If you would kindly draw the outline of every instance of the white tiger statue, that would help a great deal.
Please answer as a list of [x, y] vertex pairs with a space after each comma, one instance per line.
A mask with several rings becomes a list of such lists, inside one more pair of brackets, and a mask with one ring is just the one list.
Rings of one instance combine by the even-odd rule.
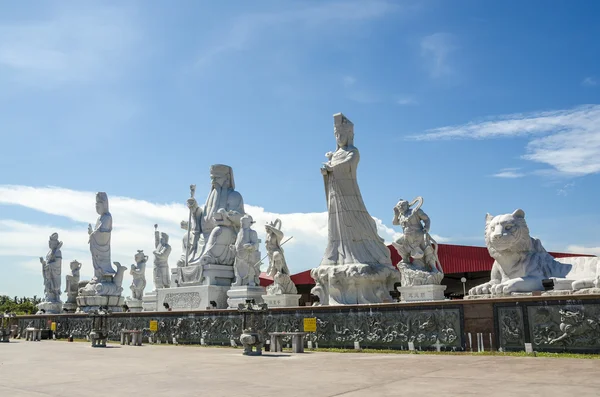
[[578, 290], [585, 288], [600, 288], [597, 273], [598, 257], [573, 257], [557, 260], [544, 249], [539, 239], [532, 238], [525, 220], [525, 212], [518, 208], [514, 213], [495, 216], [486, 214], [485, 240], [488, 251], [495, 260], [490, 275], [490, 281], [470, 289], [468, 295], [506, 295], [517, 292], [523, 292], [544, 291], [542, 280], [547, 279], [554, 279], [555, 289], [567, 289]]

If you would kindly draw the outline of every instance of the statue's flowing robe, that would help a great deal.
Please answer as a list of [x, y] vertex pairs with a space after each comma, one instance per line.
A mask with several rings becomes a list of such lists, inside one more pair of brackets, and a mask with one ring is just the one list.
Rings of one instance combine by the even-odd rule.
[[[257, 264], [260, 260], [260, 254], [258, 250], [258, 236], [256, 231], [246, 228], [248, 229], [241, 229], [236, 239], [235, 244], [236, 253], [234, 265], [237, 273], [242, 280], [250, 276], [254, 278], [251, 281], [249, 278], [246, 282], [257, 281], [254, 276], [259, 276], [256, 273], [256, 268]], [[255, 250], [251, 251], [248, 250], [243, 246], [247, 244], [251, 244], [255, 246]]]
[[61, 293], [61, 278], [62, 256], [62, 252], [58, 249], [55, 251], [50, 250], [46, 256], [46, 264], [43, 271], [45, 286], [45, 297], [47, 301], [54, 301], [58, 300]]
[[133, 267], [132, 271], [131, 271], [133, 279], [130, 287], [134, 299], [142, 299], [143, 293], [144, 288], [145, 290], [146, 284], [145, 272], [146, 268], [146, 264], [147, 263], [143, 262], [138, 265]]
[[[191, 246], [192, 258], [189, 263], [193, 265], [199, 264], [203, 256], [210, 258], [207, 262], [222, 265], [233, 265], [235, 257], [235, 253], [229, 249], [229, 246], [235, 242], [238, 229], [239, 231], [241, 217], [245, 214], [242, 196], [236, 191], [230, 188], [213, 188], [209, 194], [204, 208], [197, 208], [192, 217], [193, 225], [193, 240]], [[212, 219], [220, 208], [228, 212], [233, 211], [229, 218], [232, 224], [230, 225], [219, 225]]]
[[283, 254], [283, 250], [280, 248], [271, 253], [269, 257], [271, 264], [268, 270], [267, 274], [273, 278], [274, 282], [266, 288], [269, 295], [288, 294], [297, 294], [297, 289], [290, 277], [290, 273]]
[[338, 148], [328, 164], [333, 169], [324, 176], [328, 208], [328, 244], [320, 266], [352, 264], [366, 264], [373, 265], [378, 264], [391, 265], [390, 252], [378, 234], [375, 222], [368, 212], [363, 201], [356, 177], [359, 155], [358, 149], [352, 146]]
[[111, 252], [110, 248], [112, 225], [112, 217], [110, 213], [105, 213], [98, 217], [94, 231], [90, 236], [90, 249], [92, 256], [92, 261], [95, 273], [95, 278], [98, 279], [105, 275], [113, 275], [116, 273], [111, 264]]

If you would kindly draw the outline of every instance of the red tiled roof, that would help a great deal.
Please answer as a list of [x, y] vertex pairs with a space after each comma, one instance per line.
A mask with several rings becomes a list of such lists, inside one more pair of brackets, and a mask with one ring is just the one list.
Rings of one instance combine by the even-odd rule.
[[315, 283], [314, 279], [310, 276], [310, 269], [305, 271], [304, 271], [291, 276], [291, 280], [297, 285], [314, 285]]
[[[444, 244], [439, 244], [438, 255], [445, 274], [485, 271], [490, 271], [492, 267], [494, 260], [489, 254], [486, 247], [467, 246]], [[291, 276], [292, 281], [297, 285], [314, 285], [315, 283], [310, 274], [310, 269]], [[395, 266], [402, 259], [394, 247], [389, 244], [392, 262]], [[594, 256], [592, 255], [565, 253], [549, 252], [554, 258], [585, 256]], [[260, 277], [261, 285], [265, 287], [273, 283], [273, 279], [265, 274], [267, 273], [261, 273]]]
[[274, 282], [273, 281], [272, 277], [267, 275], [265, 272], [261, 272], [259, 276], [260, 284], [260, 286], [265, 287], [266, 287]]
[[[442, 265], [443, 270], [445, 274], [485, 271], [490, 271], [492, 267], [494, 260], [489, 254], [486, 247], [465, 246], [445, 244], [439, 244], [438, 252], [438, 256]], [[548, 252], [555, 258], [582, 256], [594, 256], [581, 254]], [[390, 249], [393, 264], [396, 265], [402, 258], [391, 244], [388, 248]]]

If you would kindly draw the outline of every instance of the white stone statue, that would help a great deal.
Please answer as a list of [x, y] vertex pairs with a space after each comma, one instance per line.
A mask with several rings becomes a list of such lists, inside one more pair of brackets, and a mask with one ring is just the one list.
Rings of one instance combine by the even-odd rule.
[[60, 248], [61, 248], [63, 243], [58, 240], [59, 237], [57, 233], [53, 233], [49, 239], [49, 251], [44, 260], [43, 256], [39, 258], [42, 265], [42, 270], [44, 282], [44, 302], [56, 303], [60, 302], [61, 288], [61, 277], [62, 255]]
[[155, 224], [155, 250], [153, 251], [154, 257], [154, 280], [155, 288], [170, 288], [170, 280], [168, 260], [171, 251], [171, 247], [168, 243], [169, 237], [167, 233], [159, 233], [157, 224]]
[[[180, 258], [177, 263], [177, 267], [183, 267], [187, 266], [186, 261], [186, 252], [188, 252], [188, 243], [190, 239], [187, 234], [184, 234], [183, 238], [182, 239], [182, 253]], [[188, 232], [190, 231], [188, 221], [182, 220], [180, 223], [180, 228]]]
[[281, 246], [284, 235], [281, 229], [282, 223], [280, 219], [276, 219], [275, 221], [265, 226], [267, 236], [266, 239], [266, 248], [269, 261], [269, 266], [266, 272], [268, 276], [272, 277], [274, 282], [267, 287], [267, 295], [293, 294], [297, 294], [297, 289], [290, 277], [290, 272], [286, 262], [283, 249]]
[[187, 203], [192, 215], [191, 218], [192, 222], [189, 226], [191, 229], [189, 261], [190, 265], [206, 264], [233, 265], [235, 254], [228, 247], [235, 242], [237, 233], [240, 227], [240, 219], [245, 214], [242, 196], [236, 191], [233, 174], [231, 167], [217, 164], [211, 166], [210, 171], [212, 186], [204, 207], [200, 207], [194, 197], [190, 198]]
[[398, 265], [401, 275], [401, 283], [403, 287], [422, 285], [439, 285], [444, 275], [437, 253], [437, 244], [429, 233], [431, 220], [421, 208], [423, 201], [423, 197], [418, 197], [410, 203], [405, 200], [400, 199], [394, 208], [393, 224], [401, 226], [404, 234], [392, 243], [402, 258], [402, 260]]
[[77, 299], [78, 311], [83, 311], [98, 310], [101, 306], [106, 306], [110, 307], [112, 311], [120, 311], [125, 298], [121, 297], [123, 277], [127, 267], [122, 265], [118, 262], [114, 262], [116, 270], [111, 266], [111, 247], [112, 217], [109, 211], [109, 207], [107, 194], [103, 192], [99, 192], [96, 196], [96, 210], [99, 215], [99, 217], [94, 228], [90, 225], [88, 227], [89, 241], [94, 269], [94, 276], [89, 283], [79, 289]]
[[232, 286], [260, 286], [260, 265], [261, 261], [259, 247], [260, 240], [258, 238], [257, 232], [251, 229], [251, 226], [254, 222], [251, 216], [247, 214], [240, 219], [241, 226], [234, 244], [230, 246], [230, 250], [235, 253], [234, 268], [235, 280]]
[[399, 281], [399, 273], [391, 264], [390, 253], [383, 240], [378, 234], [375, 222], [368, 212], [362, 198], [356, 176], [359, 159], [359, 151], [354, 145], [354, 131], [352, 122], [341, 113], [334, 115], [334, 130], [337, 146], [336, 152], [326, 154], [328, 161], [320, 168], [324, 179], [328, 211], [328, 244], [320, 266], [310, 271], [317, 284], [311, 292], [319, 297], [320, 304], [346, 304], [391, 302], [392, 298], [390, 294], [395, 282]]
[[88, 229], [90, 249], [92, 256], [94, 271], [94, 276], [93, 281], [99, 280], [106, 275], [113, 275], [116, 273], [111, 264], [111, 252], [110, 248], [112, 227], [112, 217], [109, 211], [109, 206], [107, 194], [103, 192], [96, 193], [96, 211], [99, 216], [94, 229], [89, 223]]
[[78, 292], [79, 285], [80, 279], [80, 271], [82, 264], [76, 260], [73, 260], [70, 264], [71, 274], [66, 276], [66, 287], [65, 291], [67, 294], [67, 303], [71, 305], [76, 304], [76, 299]]
[[148, 258], [148, 256], [144, 254], [143, 250], [138, 250], [134, 257], [136, 264], [132, 264], [130, 270], [130, 274], [132, 275], [133, 279], [132, 283], [130, 287], [132, 294], [132, 299], [137, 300], [142, 300], [144, 290], [146, 286], [146, 276], [145, 278], [146, 265]]
[[586, 258], [560, 258], [559, 262], [547, 252], [539, 239], [532, 238], [525, 220], [525, 212], [518, 208], [514, 213], [495, 216], [487, 214], [486, 218], [485, 239], [486, 245], [491, 256], [495, 259], [490, 276], [491, 280], [473, 288], [469, 291], [469, 295], [481, 295], [485, 294], [504, 295], [515, 293], [538, 291], [545, 290], [541, 280], [548, 279], [554, 279], [555, 283], [566, 284], [569, 290], [578, 290], [583, 288], [598, 287], [598, 258], [594, 257]]

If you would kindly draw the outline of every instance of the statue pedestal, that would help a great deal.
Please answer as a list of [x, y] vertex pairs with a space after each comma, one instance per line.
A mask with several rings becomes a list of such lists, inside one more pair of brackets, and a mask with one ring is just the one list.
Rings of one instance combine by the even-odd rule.
[[275, 295], [262, 295], [264, 302], [267, 303], [268, 307], [295, 307], [299, 306], [299, 300], [301, 296], [300, 294], [279, 294]]
[[67, 302], [63, 304], [63, 312], [71, 313], [75, 313], [77, 309], [77, 303]]
[[154, 291], [153, 292], [147, 293], [143, 296], [142, 301], [142, 307], [144, 312], [153, 311], [157, 311], [157, 293], [158, 292]]
[[106, 308], [112, 312], [122, 312], [122, 307], [125, 301], [125, 298], [121, 296], [78, 296], [77, 298], [78, 312], [88, 312], [92, 310], [100, 310], [101, 307]]
[[390, 303], [394, 301], [390, 294], [396, 282], [400, 282], [400, 273], [391, 265], [378, 264], [374, 265], [360, 264], [347, 264], [343, 265], [322, 265], [311, 270], [311, 276], [317, 284], [310, 292], [318, 297], [321, 305], [371, 304], [380, 303]]
[[60, 302], [42, 302], [37, 305], [38, 310], [44, 310], [46, 315], [47, 314], [58, 314], [62, 313], [63, 305], [63, 303], [59, 301]]
[[246, 300], [253, 299], [257, 305], [258, 304], [263, 303], [263, 296], [266, 292], [264, 287], [258, 286], [232, 286], [227, 292], [227, 303], [230, 309], [237, 309], [239, 303], [245, 304]]
[[397, 287], [397, 289], [401, 294], [401, 302], [431, 301], [438, 300], [445, 300], [444, 293], [446, 289], [446, 285], [417, 285], [419, 286], [401, 287]]
[[128, 307], [130, 312], [141, 312], [143, 309], [143, 300], [131, 299], [127, 299], [126, 298], [125, 303]]
[[[202, 285], [196, 286], [189, 286], [174, 288], [162, 288], [157, 290], [157, 297], [155, 311], [165, 311], [169, 310], [174, 311], [205, 310], [213, 305], [209, 302], [214, 301], [217, 309], [223, 309], [227, 308], [227, 291], [230, 286]], [[168, 308], [165, 307], [165, 303], [168, 304]]]
[[196, 265], [184, 267], [179, 267], [171, 269], [172, 276], [171, 279], [172, 280], [171, 284], [180, 287], [203, 285], [218, 286], [230, 286], [235, 277], [233, 267], [228, 265], [211, 265]]

